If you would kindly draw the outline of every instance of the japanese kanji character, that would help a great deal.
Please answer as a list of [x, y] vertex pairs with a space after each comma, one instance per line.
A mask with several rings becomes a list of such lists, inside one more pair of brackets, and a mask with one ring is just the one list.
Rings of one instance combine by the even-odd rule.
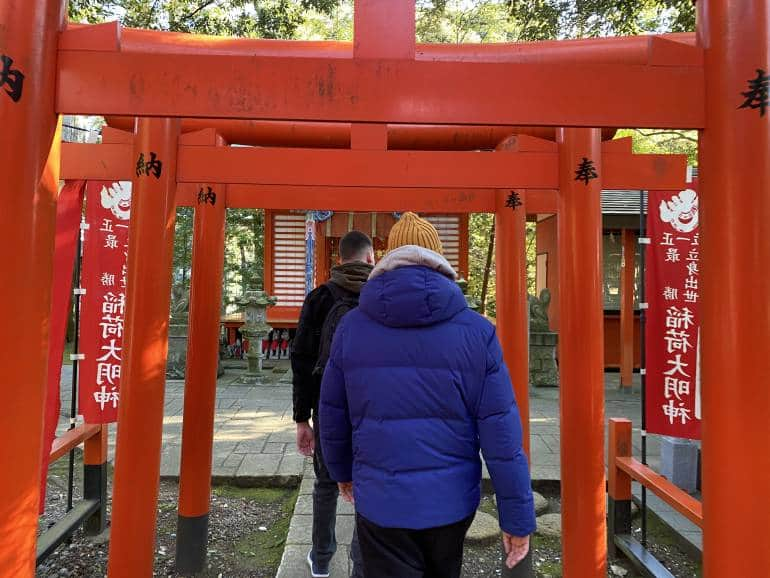
[[665, 375], [672, 376], [677, 373], [678, 373], [687, 378], [692, 377], [683, 370], [690, 365], [681, 361], [681, 354], [676, 354], [673, 360], [670, 359], [665, 362], [673, 367], [669, 370], [662, 373]]
[[106, 339], [112, 336], [120, 339], [123, 335], [124, 319], [119, 316], [104, 316], [100, 323], [102, 330], [102, 338]]
[[125, 302], [125, 297], [122, 293], [117, 295], [111, 292], [109, 292], [104, 295], [104, 301], [102, 304], [102, 314], [117, 315], [124, 316]]
[[114, 385], [109, 393], [108, 391], [107, 393], [106, 386], [102, 385], [100, 392], [93, 392], [94, 399], [99, 405], [101, 410], [103, 411], [106, 405], [111, 403], [113, 408], [116, 408], [119, 400], [119, 393]]
[[105, 241], [104, 248], [115, 249], [118, 247], [118, 240], [115, 234], [108, 234], [106, 237]]
[[761, 117], [764, 117], [770, 102], [769, 92], [770, 86], [770, 76], [765, 69], [756, 69], [757, 77], [748, 81], [749, 90], [741, 93], [746, 99], [739, 108], [759, 109]]
[[0, 69], [0, 85], [10, 97], [13, 102], [19, 102], [23, 94], [23, 87], [25, 75], [18, 70], [12, 68], [14, 60], [5, 55], [0, 55], [0, 62], [2, 65], [2, 69]]
[[217, 195], [212, 189], [211, 187], [207, 187], [207, 192], [202, 187], [198, 193], [198, 204], [205, 204], [210, 202], [213, 207], [216, 202]]
[[116, 380], [120, 379], [121, 368], [120, 364], [104, 363], [97, 363], [97, 376], [96, 381], [99, 386], [106, 382], [112, 385], [116, 384]]
[[665, 258], [665, 262], [670, 262], [675, 263], [680, 261], [680, 256], [677, 248], [673, 247], [667, 250]]
[[663, 405], [662, 407], [664, 415], [668, 418], [671, 425], [679, 418], [681, 425], [685, 425], [692, 419], [691, 415], [691, 410], [685, 408], [683, 402], [679, 402], [678, 407], [674, 406], [674, 400], [670, 399], [668, 403]]
[[109, 345], [105, 345], [101, 346], [100, 350], [106, 350], [106, 353], [97, 359], [97, 361], [102, 362], [107, 361], [113, 358], [119, 362], [122, 360], [119, 354], [121, 352], [122, 348], [116, 345], [116, 340], [111, 338]]
[[678, 299], [678, 289], [666, 286], [663, 291], [663, 298], [670, 301]]
[[510, 208], [513, 210], [517, 210], [515, 209], [523, 204], [519, 195], [516, 191], [511, 191], [507, 199], [505, 204], [506, 208]]
[[576, 176], [575, 181], [583, 181], [587, 185], [590, 180], [598, 178], [598, 174], [595, 168], [594, 162], [586, 157], [583, 157], [581, 162], [575, 172]]
[[676, 351], [681, 351], [685, 353], [693, 347], [689, 340], [689, 334], [684, 331], [678, 331], [675, 329], [669, 329], [664, 337], [667, 345], [667, 353], [673, 353]]
[[676, 329], [687, 330], [694, 325], [694, 314], [689, 308], [685, 307], [681, 309], [675, 306], [667, 308], [666, 315], [666, 327]]

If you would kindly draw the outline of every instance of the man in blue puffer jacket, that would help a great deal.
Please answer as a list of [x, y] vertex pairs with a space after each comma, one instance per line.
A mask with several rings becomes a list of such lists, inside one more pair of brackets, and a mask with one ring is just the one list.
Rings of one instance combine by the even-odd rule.
[[429, 222], [406, 212], [389, 234], [388, 253], [375, 268], [361, 293], [359, 307], [346, 314], [337, 329], [321, 387], [320, 422], [322, 448], [331, 477], [339, 483], [343, 496], [355, 501], [359, 539], [367, 578], [460, 577], [463, 540], [480, 501], [481, 448], [495, 488], [508, 567], [512, 567], [526, 555], [535, 520], [528, 464], [522, 449], [522, 429], [507, 370], [493, 325], [469, 309], [449, 264], [442, 256], [438, 232]]

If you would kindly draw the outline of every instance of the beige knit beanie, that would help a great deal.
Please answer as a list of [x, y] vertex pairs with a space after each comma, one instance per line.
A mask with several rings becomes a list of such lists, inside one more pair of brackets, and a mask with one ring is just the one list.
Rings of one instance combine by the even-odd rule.
[[439, 254], [444, 253], [438, 232], [434, 226], [428, 221], [421, 218], [413, 212], [405, 212], [397, 223], [392, 228], [388, 238], [387, 251], [389, 252], [402, 246], [409, 245], [416, 245], [433, 251]]

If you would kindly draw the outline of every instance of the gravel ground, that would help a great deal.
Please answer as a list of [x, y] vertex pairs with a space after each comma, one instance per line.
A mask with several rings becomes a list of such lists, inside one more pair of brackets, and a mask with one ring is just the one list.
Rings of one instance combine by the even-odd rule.
[[[669, 529], [658, 522], [651, 515], [648, 525], [648, 547], [663, 565], [677, 578], [699, 578], [701, 574], [700, 565], [695, 562], [679, 548]], [[496, 542], [488, 545], [465, 544], [462, 578], [493, 578], [502, 575], [502, 555], [500, 543]], [[562, 576], [560, 539], [548, 538], [535, 535], [531, 542], [533, 564], [536, 578], [558, 578]], [[610, 559], [608, 566], [608, 577], [642, 578], [627, 559]], [[496, 505], [490, 496], [484, 496], [479, 509], [497, 517]], [[560, 512], [559, 495], [546, 495], [550, 503], [549, 512]], [[635, 533], [639, 538], [638, 518]], [[612, 572], [613, 567], [619, 570], [617, 574]]]
[[[238, 488], [226, 486], [214, 487], [209, 529], [208, 569], [198, 576], [213, 577], [234, 577], [273, 578], [279, 565], [297, 494], [297, 489]], [[70, 544], [63, 544], [38, 568], [37, 577], [102, 577], [106, 575], [107, 551], [106, 535], [91, 539], [78, 530]], [[164, 480], [161, 484], [158, 508], [158, 534], [154, 576], [178, 576], [174, 568], [178, 484]], [[46, 512], [41, 519], [41, 530], [64, 515], [66, 503], [67, 458], [59, 461], [50, 472]], [[76, 475], [76, 489], [81, 486], [80, 478]], [[81, 496], [78, 490], [76, 499]]]

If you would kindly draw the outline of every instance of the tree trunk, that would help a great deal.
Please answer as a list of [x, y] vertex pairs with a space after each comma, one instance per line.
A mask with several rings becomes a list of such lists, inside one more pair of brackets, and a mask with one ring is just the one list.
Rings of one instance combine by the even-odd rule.
[[483, 276], [479, 311], [483, 316], [486, 312], [486, 304], [491, 267], [494, 250], [496, 222], [493, 214], [493, 216], [489, 234], [487, 256]]

